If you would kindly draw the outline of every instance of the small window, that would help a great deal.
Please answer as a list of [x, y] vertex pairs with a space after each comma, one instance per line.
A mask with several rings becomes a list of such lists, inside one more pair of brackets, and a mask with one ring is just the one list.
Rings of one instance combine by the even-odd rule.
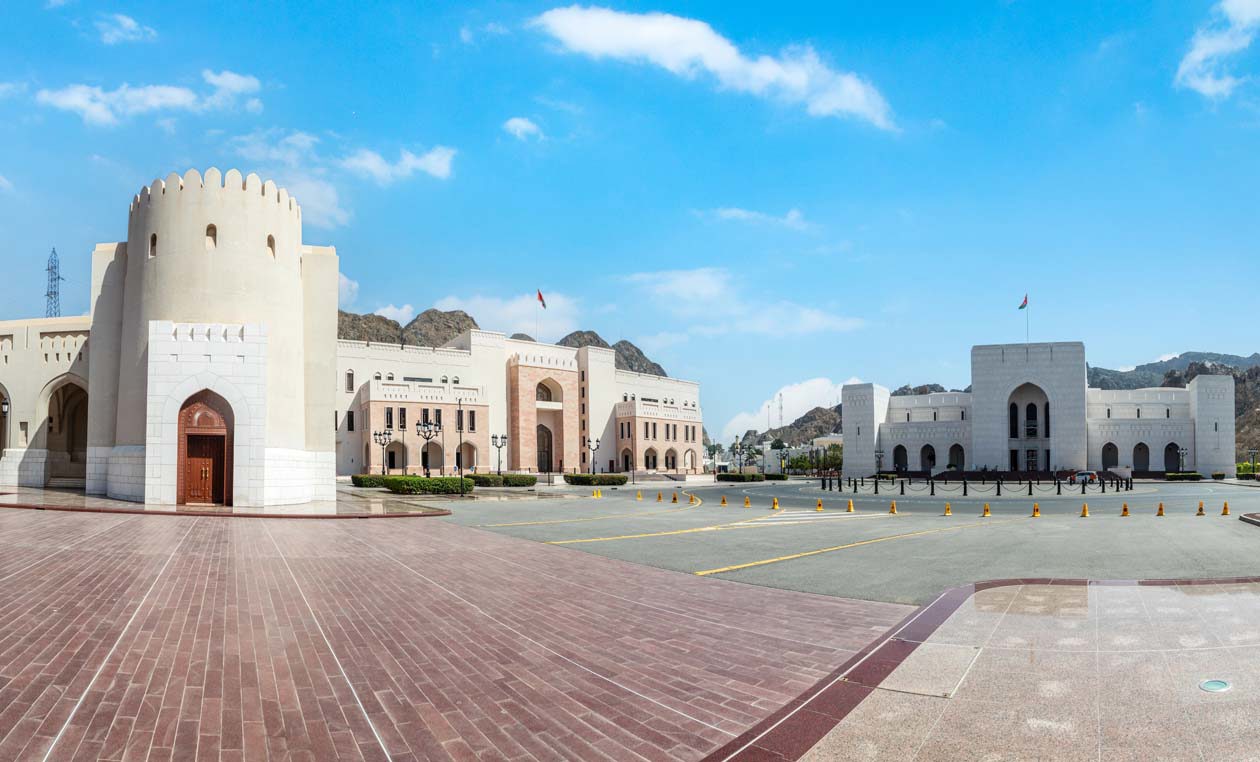
[[628, 400], [628, 395], [623, 393], [623, 402], [627, 402]]
[[474, 410], [470, 410], [468, 414], [468, 429], [471, 433], [476, 431], [476, 415]]
[[393, 407], [385, 407], [384, 412], [385, 428], [391, 430], [394, 428], [393, 423]]
[[464, 421], [464, 414], [462, 410], [457, 410], [456, 427], [458, 431], [463, 431]]
[[1106, 412], [1106, 416], [1109, 420], [1111, 417], [1111, 409], [1107, 407]]
[[1137, 410], [1137, 414], [1136, 416], [1139, 420], [1142, 416], [1141, 414], [1142, 412], [1140, 406]]
[[346, 430], [349, 432], [353, 432], [355, 429], [355, 415], [353, 410], [348, 410], [346, 418]]
[[908, 410], [905, 415], [905, 418], [906, 422], [910, 422], [910, 417], [911, 419], [910, 413]]
[[961, 420], [965, 421], [966, 419], [966, 411], [965, 409], [961, 411]]
[[390, 381], [394, 381], [395, 377], [393, 373], [392, 372], [387, 374], [386, 379], [386, 380]]
[[442, 425], [442, 409], [437, 407], [434, 411], [434, 423], [438, 425]]
[[1166, 418], [1170, 418], [1170, 412], [1171, 414], [1170, 408], [1166, 408]]
[[379, 371], [374, 374], [374, 380], [380, 381], [382, 379], [382, 375]]
[[276, 255], [276, 249], [275, 240], [273, 235], [268, 235], [266, 243], [267, 249], [268, 254], [274, 259]]
[[407, 421], [406, 408], [400, 406], [398, 409], [398, 423], [399, 429], [404, 430], [407, 428]]
[[933, 420], [936, 421], [938, 420], [938, 413], [937, 411], [933, 411]]
[[458, 376], [454, 376], [452, 380], [452, 383], [457, 385], [461, 382]]
[[211, 224], [206, 227], [205, 241], [206, 251], [214, 251], [217, 247], [217, 227]]
[[351, 393], [355, 390], [354, 381], [355, 379], [353, 370], [348, 370], [345, 375], [345, 391]]
[[447, 384], [448, 382], [448, 377], [446, 376], [442, 376], [441, 381], [442, 384]]
[[156, 256], [157, 252], [157, 237], [156, 233], [150, 235], [148, 256], [151, 258]]

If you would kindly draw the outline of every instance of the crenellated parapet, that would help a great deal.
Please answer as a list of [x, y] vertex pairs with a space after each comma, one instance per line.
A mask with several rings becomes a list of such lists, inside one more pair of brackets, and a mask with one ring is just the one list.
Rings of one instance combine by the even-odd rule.
[[204, 177], [195, 169], [190, 169], [182, 176], [173, 172], [164, 180], [158, 177], [134, 196], [130, 208], [132, 215], [143, 206], [149, 206], [170, 199], [177, 203], [179, 199], [202, 194], [223, 194], [227, 196], [238, 192], [257, 198], [263, 203], [273, 204], [293, 214], [295, 218], [300, 218], [300, 207], [295, 198], [291, 197], [286, 189], [280, 188], [271, 180], [263, 181], [255, 172], [243, 177], [238, 169], [230, 169], [225, 176], [216, 167], [206, 170]]

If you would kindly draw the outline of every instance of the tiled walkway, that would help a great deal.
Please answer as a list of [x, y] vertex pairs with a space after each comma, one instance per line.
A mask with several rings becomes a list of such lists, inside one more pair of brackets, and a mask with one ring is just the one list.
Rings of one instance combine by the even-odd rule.
[[456, 526], [437, 519], [343, 521], [119, 515], [0, 509], [0, 759], [376, 759], [699, 760], [804, 692], [911, 611], [908, 607], [799, 594], [677, 574]]
[[[911, 620], [894, 637], [821, 686], [811, 700], [780, 711], [779, 716], [713, 755], [713, 759], [887, 760], [933, 762], [951, 760], [1260, 760], [1260, 582], [1239, 580], [1189, 583], [1085, 582], [1081, 580], [1009, 580], [950, 590]], [[1205, 692], [1200, 683], [1220, 679], [1231, 685], [1225, 692]]]

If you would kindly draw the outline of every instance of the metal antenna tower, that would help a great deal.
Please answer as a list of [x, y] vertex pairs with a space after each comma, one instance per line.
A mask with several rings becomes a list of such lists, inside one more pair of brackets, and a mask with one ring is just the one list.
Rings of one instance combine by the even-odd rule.
[[61, 317], [59, 297], [60, 283], [64, 279], [59, 272], [59, 259], [55, 248], [53, 248], [49, 257], [47, 265], [46, 317]]

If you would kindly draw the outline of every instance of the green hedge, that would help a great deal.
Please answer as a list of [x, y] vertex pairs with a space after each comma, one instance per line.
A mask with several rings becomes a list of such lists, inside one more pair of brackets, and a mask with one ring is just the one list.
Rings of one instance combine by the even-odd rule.
[[764, 475], [756, 473], [734, 473], [727, 472], [716, 474], [716, 481], [729, 482], [755, 482], [764, 481], [766, 477]]
[[475, 482], [470, 478], [462, 479], [463, 486], [461, 491], [461, 479], [457, 477], [390, 476], [384, 478], [384, 486], [392, 492], [400, 494], [451, 494], [470, 493], [475, 489]]
[[373, 488], [379, 488], [384, 486], [384, 481], [386, 477], [384, 475], [364, 474], [351, 475], [351, 481], [354, 487]]
[[477, 486], [488, 487], [532, 487], [536, 485], [537, 477], [533, 475], [521, 474], [469, 474], [467, 478], [472, 479]]
[[1227, 475], [1223, 472], [1212, 472], [1211, 476], [1213, 480], [1224, 480]]
[[617, 486], [627, 484], [628, 477], [622, 474], [565, 474], [564, 479], [567, 484], [583, 486]]
[[770, 481], [782, 481], [787, 480], [788, 477], [787, 474], [781, 473], [768, 473], [764, 475], [764, 479]]
[[1203, 478], [1201, 474], [1197, 472], [1169, 472], [1165, 474], [1165, 481], [1198, 481]]

